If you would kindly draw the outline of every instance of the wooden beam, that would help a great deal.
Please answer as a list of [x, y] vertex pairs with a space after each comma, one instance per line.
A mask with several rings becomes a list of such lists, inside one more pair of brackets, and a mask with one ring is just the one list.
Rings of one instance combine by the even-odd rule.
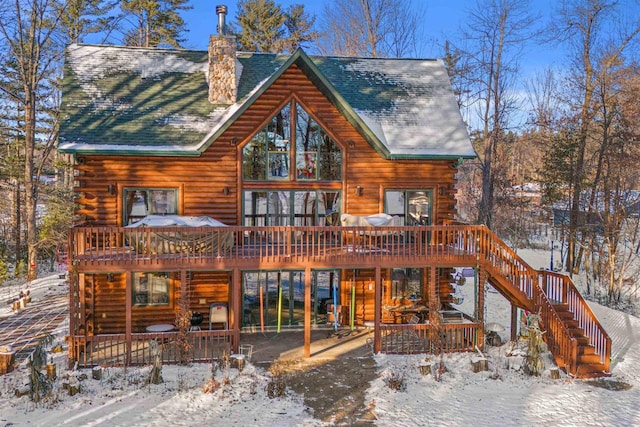
[[381, 320], [382, 300], [382, 290], [381, 267], [376, 265], [375, 270], [375, 286], [374, 309], [374, 353], [378, 354], [381, 350], [381, 335], [380, 324]]
[[[134, 274], [130, 271], [125, 273], [125, 325], [126, 355], [125, 353], [126, 366], [129, 366], [131, 362], [132, 332], [132, 274]], [[95, 308], [94, 311], [95, 314]]]
[[311, 275], [312, 273], [310, 267], [306, 267], [304, 271], [304, 284], [305, 288], [304, 299], [304, 357], [308, 359], [311, 355], [310, 345], [311, 341]]
[[517, 323], [518, 321], [517, 308], [515, 304], [511, 303], [511, 333], [510, 337], [511, 341], [515, 342], [517, 338]]
[[242, 301], [241, 292], [241, 274], [240, 269], [236, 267], [232, 271], [232, 276], [231, 280], [232, 288], [230, 293], [231, 297], [232, 317], [231, 322], [231, 326], [233, 329], [233, 334], [232, 351], [236, 354], [239, 350], [239, 345], [240, 337]]

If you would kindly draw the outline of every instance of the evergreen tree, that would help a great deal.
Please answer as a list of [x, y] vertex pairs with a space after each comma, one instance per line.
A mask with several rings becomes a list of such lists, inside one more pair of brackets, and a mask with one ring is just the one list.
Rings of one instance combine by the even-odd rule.
[[316, 18], [305, 13], [303, 5], [297, 4], [291, 6], [285, 11], [272, 0], [241, 0], [238, 4], [238, 11], [236, 15], [236, 19], [240, 29], [238, 36], [238, 43], [241, 50], [253, 52], [266, 52], [277, 53], [286, 51], [291, 52], [307, 43], [313, 42], [318, 37], [318, 33], [312, 30]]
[[120, 7], [126, 20], [132, 25], [124, 34], [124, 44], [131, 46], [150, 47], [169, 46], [177, 48], [186, 40], [181, 36], [186, 30], [184, 21], [178, 13], [182, 10], [188, 10], [193, 7], [187, 5], [187, 0], [122, 0]]
[[105, 41], [112, 30], [116, 17], [108, 15], [114, 8], [117, 4], [117, 0], [62, 0], [58, 6], [61, 11], [61, 31], [68, 43], [82, 43], [85, 35], [97, 33], [103, 33]]

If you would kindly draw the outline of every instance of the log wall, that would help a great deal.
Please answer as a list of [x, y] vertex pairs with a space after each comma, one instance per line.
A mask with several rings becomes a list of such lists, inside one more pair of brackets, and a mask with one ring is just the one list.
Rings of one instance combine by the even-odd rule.
[[[122, 192], [124, 187], [165, 188], [178, 188], [180, 199], [178, 208], [180, 214], [211, 216], [229, 225], [241, 225], [241, 166], [240, 159], [242, 148], [268, 122], [269, 118], [294, 96], [343, 148], [343, 183], [280, 181], [244, 183], [244, 189], [300, 189], [319, 188], [329, 190], [342, 190], [344, 213], [366, 215], [384, 211], [383, 199], [384, 189], [432, 189], [434, 198], [433, 208], [434, 224], [453, 218], [455, 211], [455, 172], [451, 160], [387, 160], [374, 150], [369, 144], [297, 67], [293, 66], [282, 75], [253, 105], [198, 157], [144, 156], [81, 156], [77, 165], [76, 188], [77, 213], [81, 223], [92, 225], [122, 225]], [[358, 185], [363, 189], [363, 195], [355, 195]], [[224, 194], [224, 187], [230, 188], [229, 195]], [[109, 192], [109, 185], [117, 191]]]

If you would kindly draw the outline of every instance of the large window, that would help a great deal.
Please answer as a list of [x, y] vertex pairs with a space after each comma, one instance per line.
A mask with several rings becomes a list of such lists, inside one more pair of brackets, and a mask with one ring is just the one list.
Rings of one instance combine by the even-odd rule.
[[133, 274], [133, 301], [135, 306], [164, 305], [169, 305], [170, 300], [169, 296], [170, 284], [169, 274], [165, 272], [150, 273], [144, 272], [137, 272]]
[[124, 203], [123, 224], [128, 225], [136, 222], [148, 215], [175, 215], [178, 211], [178, 193], [177, 189], [146, 189], [138, 188], [136, 189], [128, 188], [124, 190]]
[[340, 192], [316, 190], [306, 191], [248, 191], [244, 191], [243, 216], [245, 226], [291, 226], [338, 225], [340, 210]]
[[[341, 181], [342, 153], [340, 148], [307, 112], [293, 100], [278, 112], [261, 131], [257, 133], [243, 149], [242, 156], [243, 180], [254, 181]], [[295, 110], [294, 116], [290, 113]]]
[[404, 218], [405, 225], [432, 225], [432, 194], [431, 190], [389, 190], [385, 192], [385, 213], [397, 216]]
[[393, 299], [407, 299], [415, 301], [423, 299], [422, 274], [421, 275], [422, 269], [418, 268], [392, 268], [391, 297]]

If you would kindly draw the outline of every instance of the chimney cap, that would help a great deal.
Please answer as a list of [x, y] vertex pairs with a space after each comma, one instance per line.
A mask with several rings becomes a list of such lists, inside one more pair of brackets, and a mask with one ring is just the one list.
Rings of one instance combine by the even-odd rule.
[[218, 17], [218, 21], [217, 30], [220, 35], [224, 35], [226, 31], [226, 28], [225, 17], [227, 13], [227, 6], [225, 5], [217, 5], [216, 8], [216, 13]]

